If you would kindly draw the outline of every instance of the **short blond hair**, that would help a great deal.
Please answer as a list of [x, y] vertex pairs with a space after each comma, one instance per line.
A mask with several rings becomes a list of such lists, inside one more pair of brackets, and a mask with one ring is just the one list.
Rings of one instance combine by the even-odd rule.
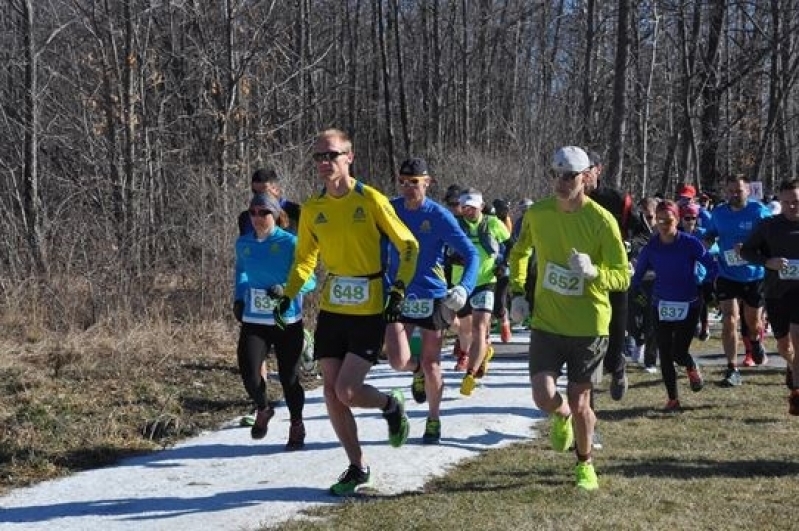
[[316, 142], [333, 138], [341, 141], [345, 144], [345, 148], [348, 152], [352, 150], [352, 143], [349, 135], [345, 131], [338, 129], [334, 128], [330, 128], [322, 131], [316, 135], [315, 143]]

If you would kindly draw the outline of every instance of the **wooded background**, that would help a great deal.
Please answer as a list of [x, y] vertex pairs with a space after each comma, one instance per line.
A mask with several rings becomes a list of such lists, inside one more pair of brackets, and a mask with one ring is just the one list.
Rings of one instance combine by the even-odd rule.
[[768, 194], [781, 179], [797, 175], [797, 30], [799, 0], [616, 0], [293, 0], [0, 0], [0, 136], [0, 246], [0, 305], [33, 318], [48, 308], [48, 321], [62, 327], [89, 326], [117, 310], [140, 316], [157, 312], [176, 291], [194, 294], [173, 318], [216, 317], [229, 310], [235, 215], [247, 205], [250, 173], [268, 163], [285, 175], [286, 195], [301, 201], [318, 185], [309, 157], [311, 139], [322, 128], [339, 127], [352, 132], [357, 176], [393, 195], [392, 175], [399, 161], [410, 154], [426, 157], [442, 189], [453, 182], [477, 186], [490, 198], [540, 197], [548, 193], [547, 171], [553, 149], [566, 143], [587, 146], [605, 156], [607, 180], [640, 196], [658, 191], [670, 195], [681, 181], [712, 191], [729, 171], [763, 181]]

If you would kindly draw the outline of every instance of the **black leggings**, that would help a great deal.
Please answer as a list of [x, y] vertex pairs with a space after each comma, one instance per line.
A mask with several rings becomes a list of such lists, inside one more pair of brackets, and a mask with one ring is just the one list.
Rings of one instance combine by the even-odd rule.
[[626, 362], [624, 355], [624, 342], [627, 328], [628, 306], [628, 295], [627, 291], [615, 291], [609, 293], [609, 300], [611, 308], [611, 319], [609, 327], [609, 335], [607, 351], [604, 360], [604, 371], [611, 374], [618, 374], [625, 370]]
[[284, 331], [276, 326], [245, 323], [241, 325], [237, 351], [238, 364], [244, 386], [249, 396], [260, 410], [267, 407], [266, 382], [261, 374], [261, 367], [272, 345], [275, 350], [279, 376], [285, 399], [292, 421], [301, 420], [305, 401], [305, 393], [299, 379], [299, 368], [304, 339], [304, 331], [302, 321], [287, 325]]
[[493, 312], [493, 316], [500, 320], [504, 320], [507, 313], [507, 304], [509, 285], [509, 276], [505, 275], [497, 278], [496, 284], [494, 289], [495, 295]]
[[692, 341], [699, 316], [699, 306], [691, 306], [685, 319], [681, 321], [663, 321], [657, 320], [655, 324], [657, 343], [660, 356], [662, 377], [669, 399], [677, 399], [677, 379], [675, 367], [675, 363], [688, 369], [696, 367], [695, 361], [689, 352], [690, 345]]

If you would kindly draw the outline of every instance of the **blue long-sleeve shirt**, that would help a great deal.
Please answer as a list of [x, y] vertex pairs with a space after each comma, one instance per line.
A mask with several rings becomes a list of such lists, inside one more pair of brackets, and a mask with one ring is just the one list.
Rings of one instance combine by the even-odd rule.
[[632, 289], [639, 289], [645, 273], [651, 269], [656, 273], [652, 293], [652, 303], [655, 307], [659, 301], [687, 302], [698, 303], [699, 293], [695, 277], [695, 264], [700, 263], [706, 270], [706, 281], [713, 281], [718, 273], [717, 263], [698, 238], [679, 231], [674, 241], [668, 244], [662, 242], [659, 234], [655, 234], [642, 249], [638, 257], [631, 283]]
[[[411, 231], [419, 242], [419, 252], [415, 273], [410, 285], [406, 286], [406, 297], [413, 296], [419, 299], [430, 298], [440, 298], [446, 295], [447, 287], [444, 271], [445, 246], [449, 246], [464, 259], [464, 271], [459, 283], [466, 289], [467, 293], [471, 293], [475, 286], [479, 264], [479, 254], [454, 217], [446, 208], [426, 197], [419, 209], [411, 210], [406, 208], [402, 197], [392, 198], [391, 203], [400, 219]], [[396, 278], [399, 256], [394, 246], [388, 246], [389, 258], [388, 279]]]
[[[234, 300], [244, 301], [243, 322], [271, 325], [275, 324], [273, 313], [274, 307], [277, 301], [267, 296], [266, 290], [272, 286], [285, 284], [292, 264], [296, 245], [296, 236], [276, 226], [264, 240], [258, 240], [254, 232], [246, 233], [238, 238], [235, 245], [236, 258], [234, 284]], [[284, 316], [285, 323], [294, 323], [302, 318], [302, 295], [315, 289], [316, 282], [313, 274], [293, 301]]]

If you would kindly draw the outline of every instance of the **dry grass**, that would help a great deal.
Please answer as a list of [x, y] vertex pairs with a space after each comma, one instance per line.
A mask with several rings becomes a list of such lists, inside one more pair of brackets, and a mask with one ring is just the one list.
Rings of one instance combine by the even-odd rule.
[[[237, 328], [229, 322], [172, 325], [157, 321], [144, 323], [122, 332], [101, 324], [86, 331], [61, 334], [49, 333], [20, 321], [2, 323], [0, 350], [0, 489], [19, 486], [110, 463], [124, 456], [158, 449], [246, 412], [250, 406], [238, 375], [235, 353]], [[270, 386], [270, 398], [279, 399], [279, 386]]]

